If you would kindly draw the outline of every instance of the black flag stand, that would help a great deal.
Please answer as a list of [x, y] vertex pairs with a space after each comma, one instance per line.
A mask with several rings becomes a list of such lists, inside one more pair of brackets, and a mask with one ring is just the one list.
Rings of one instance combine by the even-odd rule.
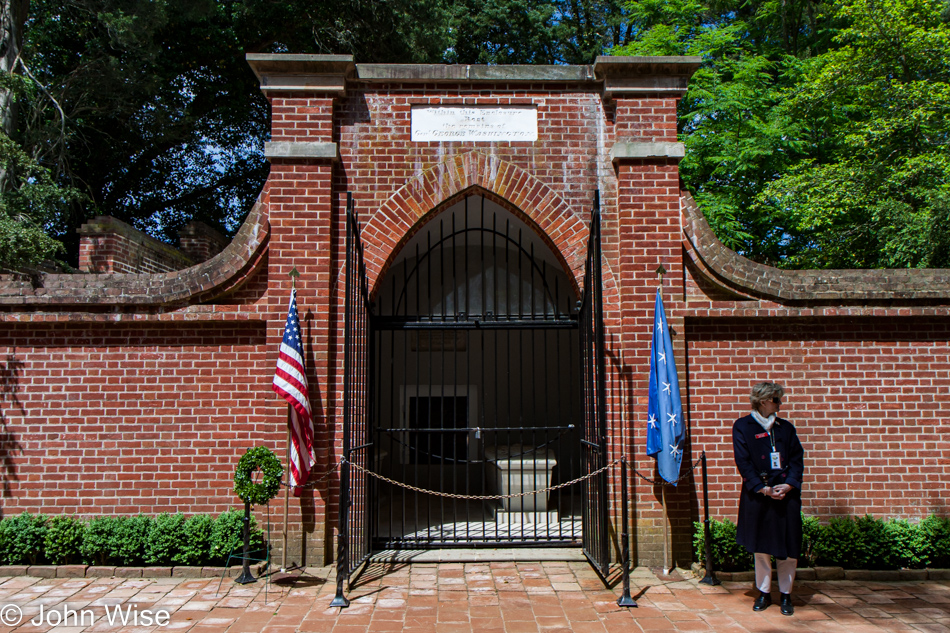
[[623, 592], [617, 602], [618, 606], [625, 607], [638, 607], [636, 601], [631, 597], [630, 590], [630, 569], [629, 536], [627, 532], [629, 524], [627, 490], [627, 464], [626, 455], [621, 455], [621, 483], [622, 527], [621, 535], [622, 543], [622, 570]]
[[249, 548], [250, 536], [250, 502], [245, 501], [245, 512], [243, 522], [243, 568], [241, 576], [234, 581], [239, 584], [247, 584], [255, 582], [257, 580], [252, 574], [250, 570]]
[[704, 531], [705, 553], [705, 577], [698, 582], [714, 586], [722, 583], [716, 577], [713, 567], [711, 549], [711, 535], [708, 498], [708, 487], [707, 466], [705, 450], [701, 453], [704, 506], [705, 510]]

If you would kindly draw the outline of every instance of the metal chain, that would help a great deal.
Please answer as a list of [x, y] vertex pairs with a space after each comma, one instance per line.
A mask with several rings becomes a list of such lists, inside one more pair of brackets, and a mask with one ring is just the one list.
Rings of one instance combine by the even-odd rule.
[[677, 479], [672, 482], [668, 482], [665, 480], [655, 480], [647, 477], [640, 472], [641, 471], [634, 470], [635, 474], [645, 481], [654, 485], [661, 485], [667, 483], [676, 483], [684, 479], [701, 465], [702, 457], [700, 457], [686, 472], [680, 475]]
[[542, 489], [506, 495], [464, 495], [434, 491], [421, 488], [393, 480], [365, 468], [353, 462], [346, 462], [366, 474], [393, 485], [421, 493], [456, 499], [471, 500], [494, 500], [520, 497], [548, 492], [573, 485], [578, 482], [594, 477], [620, 462], [620, 459], [616, 459], [601, 468], [586, 475], [567, 482]]
[[[592, 477], [620, 462], [620, 459], [616, 459], [603, 467], [589, 474], [570, 481], [543, 489], [508, 495], [462, 495], [433, 491], [416, 487], [396, 481], [364, 468], [358, 464], [342, 459], [318, 479], [298, 487], [302, 489], [313, 488], [325, 481], [345, 462], [363, 472], [376, 478], [396, 486], [423, 493], [452, 498], [474, 500], [488, 500], [519, 497], [551, 491], [572, 485], [581, 481]], [[686, 472], [682, 474], [673, 482], [662, 480], [651, 479], [634, 468], [633, 472], [639, 477], [650, 484], [657, 485], [679, 482], [687, 477], [700, 466], [702, 459], [700, 456]], [[281, 481], [279, 485], [290, 486], [286, 482]]]
[[295, 487], [302, 489], [314, 488], [319, 484], [327, 480], [340, 466], [343, 462], [342, 459], [334, 465], [334, 466], [318, 479], [314, 481], [309, 481], [305, 484], [300, 486], [293, 486], [281, 480], [280, 485], [282, 486], [294, 488]]

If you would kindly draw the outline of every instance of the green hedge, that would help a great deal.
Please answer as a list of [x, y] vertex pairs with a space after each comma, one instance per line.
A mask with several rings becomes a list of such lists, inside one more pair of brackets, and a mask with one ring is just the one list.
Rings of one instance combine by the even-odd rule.
[[[837, 566], [850, 569], [950, 568], [950, 518], [931, 516], [917, 523], [901, 519], [882, 519], [869, 516], [859, 517], [836, 517], [822, 525], [816, 517], [805, 517], [803, 524], [803, 547], [799, 566]], [[736, 526], [730, 521], [710, 520], [711, 552], [714, 569], [721, 571], [747, 571], [753, 569], [753, 556], [735, 542]], [[694, 553], [698, 561], [705, 562], [705, 536], [703, 522], [694, 522]]]
[[[225, 564], [229, 553], [240, 550], [243, 545], [243, 510], [229, 510], [216, 518], [206, 515], [195, 515], [187, 518], [181, 514], [162, 514], [155, 517], [143, 516], [97, 517], [86, 520], [60, 515], [50, 517], [25, 513], [0, 520], [0, 564], [14, 565], [27, 564], [78, 564], [128, 566], [155, 565], [184, 565], [197, 566]], [[251, 549], [259, 554], [267, 549], [263, 533], [251, 516]]]

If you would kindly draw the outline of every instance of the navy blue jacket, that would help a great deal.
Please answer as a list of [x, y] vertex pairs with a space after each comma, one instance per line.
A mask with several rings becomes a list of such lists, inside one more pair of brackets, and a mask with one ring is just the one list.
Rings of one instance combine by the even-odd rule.
[[[775, 449], [780, 453], [782, 469], [772, 469], [770, 455], [772, 448], [769, 436], [750, 414], [737, 420], [733, 427], [733, 439], [735, 463], [743, 480], [737, 525], [737, 542], [751, 552], [769, 554], [779, 558], [800, 558], [802, 536], [801, 491], [804, 468], [804, 451], [793, 425], [780, 417], [772, 427]], [[759, 492], [764, 486], [774, 486], [782, 483], [790, 484], [792, 488], [782, 500], [775, 500]]]

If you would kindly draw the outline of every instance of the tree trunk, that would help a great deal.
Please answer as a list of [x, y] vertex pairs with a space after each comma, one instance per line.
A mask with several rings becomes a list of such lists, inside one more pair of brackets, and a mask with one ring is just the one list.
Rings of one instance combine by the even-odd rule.
[[[5, 75], [14, 74], [23, 43], [23, 31], [29, 8], [29, 0], [0, 0], [0, 71]], [[8, 87], [0, 87], [0, 130], [9, 137], [13, 136], [16, 130], [17, 116], [15, 98], [12, 90]], [[0, 164], [0, 191], [6, 190], [8, 183], [8, 173], [4, 166]]]

